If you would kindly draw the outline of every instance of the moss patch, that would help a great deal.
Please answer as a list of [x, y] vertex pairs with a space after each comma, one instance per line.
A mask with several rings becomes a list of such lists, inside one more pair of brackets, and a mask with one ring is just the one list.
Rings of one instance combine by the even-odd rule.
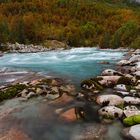
[[12, 85], [5, 89], [6, 90], [0, 91], [0, 101], [2, 101], [6, 99], [9, 99], [14, 97], [20, 92], [26, 88], [26, 86], [22, 84], [15, 84], [17, 85]]
[[128, 77], [123, 76], [121, 77], [120, 77], [117, 83], [118, 84], [133, 85], [135, 84], [132, 80], [132, 79]]
[[133, 115], [135, 116], [131, 116], [124, 119], [123, 122], [125, 125], [130, 126], [137, 124], [140, 124], [140, 115]]
[[97, 79], [94, 78], [90, 78], [92, 79], [85, 80], [81, 82], [81, 88], [83, 85], [87, 85], [89, 87], [93, 85], [94, 85], [96, 90], [103, 90], [103, 87], [99, 84], [98, 80], [100, 80], [100, 77], [99, 79], [95, 78]]

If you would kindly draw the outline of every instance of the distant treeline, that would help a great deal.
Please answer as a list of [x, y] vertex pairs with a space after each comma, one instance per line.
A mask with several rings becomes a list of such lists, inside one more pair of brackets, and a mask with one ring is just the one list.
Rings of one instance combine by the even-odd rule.
[[140, 47], [140, 5], [136, 4], [129, 0], [0, 0], [0, 43], [4, 43], [9, 42], [13, 43], [16, 42], [28, 44], [31, 43], [43, 44], [47, 40], [57, 40], [66, 42], [69, 45], [77, 47], [78, 46], [91, 46], [100, 45], [100, 47], [105, 48], [131, 47], [136, 48]]

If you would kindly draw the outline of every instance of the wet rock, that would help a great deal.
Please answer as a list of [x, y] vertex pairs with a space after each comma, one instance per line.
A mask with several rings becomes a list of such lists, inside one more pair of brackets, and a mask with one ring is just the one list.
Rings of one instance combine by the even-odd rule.
[[123, 84], [118, 84], [120, 85], [116, 85], [114, 88], [115, 90], [120, 91], [127, 91], [126, 86]]
[[40, 88], [37, 88], [36, 91], [37, 96], [38, 95], [42, 95], [44, 92], [45, 91]]
[[29, 92], [26, 97], [28, 99], [33, 97], [37, 95], [36, 94], [35, 92]]
[[98, 63], [101, 64], [106, 64], [104, 65], [109, 64], [111, 63], [107, 61], [102, 61]]
[[100, 77], [96, 77], [98, 78], [92, 78], [87, 80], [83, 80], [81, 83], [81, 87], [84, 89], [89, 90], [93, 92], [93, 91], [98, 90], [98, 91], [103, 90], [103, 88], [99, 82], [99, 81], [103, 79]]
[[55, 93], [59, 93], [59, 91], [58, 87], [51, 87], [51, 91]]
[[99, 111], [99, 115], [106, 119], [112, 119], [117, 118], [121, 118], [123, 114], [123, 110], [114, 106], [108, 106], [101, 108]]
[[57, 93], [53, 94], [52, 93], [48, 93], [46, 96], [46, 99], [50, 100], [54, 100], [60, 97], [61, 96]]
[[129, 135], [133, 137], [135, 140], [140, 140], [140, 124], [138, 125], [132, 126], [129, 131]]
[[116, 95], [101, 95], [97, 97], [96, 102], [100, 105], [107, 106], [108, 105], [119, 106], [124, 104], [124, 102], [122, 98], [120, 96]]
[[112, 69], [108, 69], [104, 70], [101, 74], [103, 76], [122, 76], [123, 74], [119, 72]]
[[59, 114], [59, 117], [64, 120], [72, 122], [70, 121], [76, 121], [77, 120], [75, 112], [75, 110], [76, 109], [73, 108], [69, 109], [64, 112]]
[[125, 103], [135, 105], [139, 105], [140, 103], [140, 98], [136, 97], [126, 96], [128, 97], [124, 97], [123, 99]]
[[133, 56], [128, 60], [132, 62], [130, 63], [134, 62], [132, 63], [140, 61], [140, 55], [135, 55]]
[[130, 93], [125, 91], [114, 91], [116, 94], [124, 96], [130, 95]]
[[117, 65], [121, 66], [125, 66], [130, 64], [132, 62], [127, 60], [126, 60], [122, 60], [118, 62]]
[[75, 86], [73, 85], [64, 85], [66, 86], [61, 86], [60, 88], [61, 92], [68, 93], [70, 95], [75, 95]]
[[99, 80], [99, 83], [104, 86], [107, 87], [111, 87], [115, 85], [118, 81], [120, 78], [120, 76], [100, 76], [98, 77], [103, 79]]
[[28, 91], [29, 90], [25, 89], [23, 91], [18, 94], [22, 95], [20, 96], [24, 98], [27, 96]]

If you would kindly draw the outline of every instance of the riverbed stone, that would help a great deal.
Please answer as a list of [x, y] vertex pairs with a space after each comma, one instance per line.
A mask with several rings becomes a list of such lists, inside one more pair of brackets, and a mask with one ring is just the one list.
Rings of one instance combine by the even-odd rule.
[[110, 95], [101, 95], [96, 98], [96, 102], [100, 105], [104, 105], [102, 106], [107, 105], [120, 106], [122, 106], [124, 103], [123, 99], [119, 96], [117, 95], [112, 95], [114, 94]]
[[127, 96], [123, 98], [124, 102], [128, 104], [137, 105], [139, 105], [140, 103], [140, 98], [136, 97]]
[[135, 106], [126, 106], [124, 109], [124, 114], [127, 118], [128, 117], [136, 115], [140, 115], [140, 110]]
[[107, 87], [111, 87], [115, 85], [118, 81], [120, 78], [120, 76], [99, 76], [97, 77], [102, 79], [98, 81], [101, 85]]
[[37, 96], [38, 95], [42, 95], [44, 92], [45, 91], [40, 88], [37, 88], [36, 91]]
[[34, 96], [36, 96], [36, 93], [34, 92], [29, 92], [26, 97], [28, 99]]
[[102, 108], [98, 111], [99, 113], [99, 115], [106, 119], [112, 119], [117, 118], [121, 118], [123, 114], [123, 110], [114, 106], [107, 106]]
[[123, 74], [119, 72], [112, 69], [108, 69], [104, 70], [101, 74], [103, 76], [122, 76]]
[[126, 91], [127, 93], [127, 90], [126, 85], [122, 84], [118, 84], [120, 85], [116, 85], [114, 88], [115, 90], [120, 91]]

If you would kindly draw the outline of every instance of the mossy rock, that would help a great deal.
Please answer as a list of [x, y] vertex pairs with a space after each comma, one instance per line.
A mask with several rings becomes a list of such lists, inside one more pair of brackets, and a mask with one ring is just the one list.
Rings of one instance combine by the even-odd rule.
[[64, 49], [68, 48], [68, 45], [65, 43], [55, 40], [47, 40], [43, 42], [43, 46], [44, 46], [50, 49], [64, 48], [66, 48]]
[[14, 97], [20, 92], [26, 88], [26, 85], [20, 84], [15, 84], [17, 85], [12, 85], [5, 89], [6, 90], [0, 91], [0, 101], [2, 101], [6, 99], [9, 99]]
[[103, 90], [103, 88], [99, 83], [97, 80], [100, 80], [98, 79], [90, 78], [92, 79], [85, 80], [81, 82], [81, 86], [82, 88], [84, 84], [88, 86], [89, 87], [93, 85], [94, 85], [96, 90]]
[[132, 79], [128, 77], [123, 76], [121, 77], [120, 77], [117, 83], [118, 84], [131, 85], [135, 85], [135, 84], [132, 80]]
[[124, 119], [123, 122], [125, 125], [130, 126], [138, 124], [140, 124], [140, 115], [133, 115], [135, 116], [131, 116]]

